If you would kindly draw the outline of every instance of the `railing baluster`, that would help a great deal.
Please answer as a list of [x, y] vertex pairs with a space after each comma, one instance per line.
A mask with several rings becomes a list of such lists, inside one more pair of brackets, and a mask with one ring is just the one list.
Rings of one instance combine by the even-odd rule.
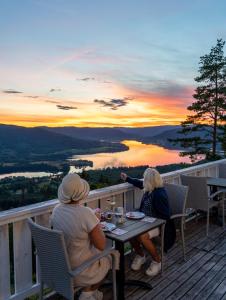
[[93, 209], [98, 208], [98, 202], [100, 201], [96, 200], [93, 200], [95, 201], [89, 202], [88, 201], [87, 206]]
[[135, 209], [140, 207], [140, 203], [142, 198], [143, 192], [143, 191], [137, 188], [134, 190], [134, 204], [135, 208], [134, 206]]
[[47, 214], [43, 214], [35, 217], [35, 222], [40, 225], [50, 228], [50, 215], [49, 213]]
[[15, 292], [18, 293], [24, 290], [31, 288], [32, 284], [32, 265], [31, 242], [31, 235], [26, 220], [13, 223], [14, 251], [14, 272], [15, 288]]
[[9, 237], [8, 224], [6, 225], [0, 226], [0, 260], [1, 264], [0, 271], [0, 300], [5, 300], [9, 298], [10, 294], [10, 268], [9, 249]]
[[115, 206], [118, 207], [122, 207], [123, 205], [123, 193], [119, 194], [118, 193], [115, 197], [114, 195], [116, 204]]
[[126, 211], [130, 211], [134, 210], [134, 191], [127, 191], [129, 192], [124, 192], [124, 206], [126, 210]]
[[104, 211], [106, 210], [110, 210], [110, 203], [111, 197], [106, 197], [108, 198], [103, 198], [101, 199], [99, 208]]

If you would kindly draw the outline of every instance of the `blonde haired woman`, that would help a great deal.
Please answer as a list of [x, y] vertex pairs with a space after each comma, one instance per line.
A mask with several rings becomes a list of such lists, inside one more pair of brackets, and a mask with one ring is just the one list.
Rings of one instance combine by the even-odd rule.
[[[165, 252], [174, 244], [176, 233], [174, 224], [172, 220], [170, 220], [171, 211], [169, 205], [168, 198], [167, 194], [163, 185], [163, 181], [159, 173], [156, 169], [151, 168], [147, 168], [144, 173], [144, 179], [142, 180], [137, 179], [129, 177], [126, 173], [121, 173], [121, 178], [125, 181], [132, 184], [137, 187], [144, 190], [144, 193], [141, 202], [139, 210], [147, 216], [164, 219], [166, 220], [165, 232], [164, 249]], [[139, 270], [146, 260], [143, 247], [151, 254], [153, 260], [145, 273], [149, 276], [154, 276], [158, 274], [161, 269], [161, 260], [156, 248], [152, 240], [152, 238], [159, 235], [159, 229], [155, 229], [150, 231], [139, 236], [139, 237], [130, 241], [136, 253], [136, 255], [132, 263], [131, 267], [134, 271]]]
[[[93, 256], [104, 250], [106, 242], [105, 236], [99, 224], [100, 221], [93, 211], [93, 210], [79, 203], [87, 198], [90, 189], [89, 185], [86, 181], [80, 178], [78, 174], [72, 173], [74, 174], [69, 174], [64, 177], [58, 189], [58, 198], [60, 202], [54, 209], [52, 214], [51, 221], [53, 228], [59, 230], [63, 231], [70, 262], [72, 268], [75, 268]], [[99, 291], [97, 289], [101, 281], [103, 280], [111, 266], [111, 262], [110, 257], [104, 257], [89, 267], [75, 278], [75, 286], [84, 287], [79, 299], [83, 300], [87, 299], [92, 300], [100, 300], [103, 298], [103, 294]]]

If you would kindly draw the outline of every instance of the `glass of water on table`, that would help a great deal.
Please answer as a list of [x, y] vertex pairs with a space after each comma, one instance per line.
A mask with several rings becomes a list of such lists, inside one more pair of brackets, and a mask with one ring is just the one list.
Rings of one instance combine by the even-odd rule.
[[123, 224], [125, 221], [124, 212], [124, 208], [122, 207], [116, 207], [115, 210], [116, 223], [119, 224]]

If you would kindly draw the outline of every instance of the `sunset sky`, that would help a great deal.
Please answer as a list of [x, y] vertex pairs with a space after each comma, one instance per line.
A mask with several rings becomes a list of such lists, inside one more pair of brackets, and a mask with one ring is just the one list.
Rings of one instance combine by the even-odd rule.
[[27, 126], [130, 126], [137, 127], [178, 124], [184, 119], [187, 113], [186, 107], [192, 102], [192, 96], [195, 85], [194, 78], [198, 73], [199, 56], [209, 53], [211, 47], [215, 45], [218, 37], [226, 40], [226, 0], [158, 0], [89, 0], [0, 0], [0, 123]]

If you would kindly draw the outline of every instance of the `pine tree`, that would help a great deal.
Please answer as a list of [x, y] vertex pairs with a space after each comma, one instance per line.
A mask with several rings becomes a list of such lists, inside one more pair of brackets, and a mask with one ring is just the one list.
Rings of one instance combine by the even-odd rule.
[[223, 128], [223, 133], [220, 138], [221, 143], [221, 147], [225, 157], [226, 157], [226, 125], [224, 125]]
[[215, 47], [212, 47], [210, 53], [200, 57], [199, 75], [194, 79], [200, 85], [198, 85], [193, 96], [195, 100], [187, 109], [193, 113], [187, 116], [187, 119], [181, 123], [182, 128], [179, 133], [184, 136], [178, 139], [170, 140], [174, 143], [181, 144], [179, 145], [187, 150], [180, 153], [181, 156], [185, 156], [189, 155], [192, 160], [196, 160], [199, 155], [204, 155], [208, 159], [214, 159], [218, 157], [217, 152], [217, 144], [220, 140], [220, 131], [225, 118], [226, 106], [226, 58], [223, 50], [225, 42], [221, 39], [218, 39]]

